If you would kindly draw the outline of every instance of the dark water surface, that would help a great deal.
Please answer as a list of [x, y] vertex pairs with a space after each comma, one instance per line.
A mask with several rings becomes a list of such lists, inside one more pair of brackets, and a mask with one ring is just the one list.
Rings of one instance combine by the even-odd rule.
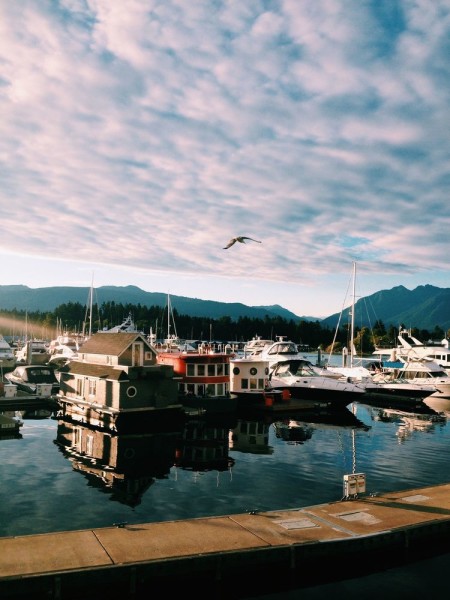
[[[365, 473], [366, 493], [374, 494], [450, 482], [450, 401], [448, 412], [439, 414], [429, 409], [420, 414], [354, 403], [336, 417], [325, 413], [315, 417], [301, 413], [272, 422], [266, 418], [239, 414], [225, 420], [194, 420], [181, 431], [172, 431], [169, 423], [165, 432], [153, 432], [143, 436], [115, 436], [64, 422], [54, 414], [45, 418], [24, 414], [20, 438], [8, 439], [0, 437], [0, 537], [105, 527], [124, 522], [133, 524], [258, 511], [292, 509], [340, 500], [344, 494], [343, 478], [346, 473]], [[311, 588], [306, 598], [318, 598], [339, 592], [339, 597], [356, 597], [365, 586], [381, 585], [380, 592], [389, 598], [381, 582], [405, 580], [395, 598], [419, 597], [418, 582], [409, 595], [402, 595], [426, 563], [407, 572], [382, 573], [377, 585], [371, 577]], [[438, 597], [438, 578], [428, 583], [429, 598]], [[305, 598], [303, 589], [269, 597]], [[435, 568], [444, 576], [439, 562], [446, 557], [433, 559], [429, 571]], [[200, 433], [203, 440], [194, 442], [188, 440]], [[289, 421], [297, 420], [296, 427], [289, 428]]]
[[[445, 416], [404, 413], [355, 403], [352, 408], [355, 416], [347, 409], [336, 419], [326, 414], [316, 419], [327, 422], [301, 422], [308, 416], [297, 414], [299, 428], [287, 430], [288, 419], [281, 419], [277, 424], [238, 416], [222, 421], [192, 424], [192, 432], [199, 431], [206, 441], [192, 444], [182, 440], [183, 432], [169, 431], [123, 439], [81, 428], [81, 436], [93, 438], [96, 445], [87, 455], [73, 447], [75, 427], [55, 418], [23, 418], [22, 439], [0, 439], [0, 536], [7, 536], [111, 526], [115, 522], [141, 523], [248, 512], [289, 509], [340, 500], [343, 495], [343, 475], [358, 472], [366, 474], [366, 493], [395, 491], [450, 482], [450, 424]], [[117, 442], [122, 459], [110, 460]]]

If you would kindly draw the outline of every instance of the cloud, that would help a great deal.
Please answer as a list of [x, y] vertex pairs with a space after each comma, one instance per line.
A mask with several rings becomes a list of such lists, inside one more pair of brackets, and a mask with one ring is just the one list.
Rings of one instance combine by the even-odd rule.
[[[371, 271], [382, 273], [433, 272], [446, 276], [445, 247], [450, 219], [448, 207], [448, 128], [450, 3], [446, 0], [381, 3], [282, 0], [270, 3], [270, 11], [257, 2], [191, 2], [130, 0], [125, 4], [105, 0], [25, 1], [0, 3], [0, 144], [2, 249], [13, 253], [122, 266], [152, 271], [207, 277], [246, 279], [250, 271], [254, 280], [290, 283], [301, 275], [314, 285], [314, 273], [324, 281], [338, 270], [346, 274], [356, 249]], [[264, 240], [260, 248], [241, 246], [223, 257], [222, 244], [237, 234]], [[350, 247], [344, 242], [352, 237], [361, 241]]]

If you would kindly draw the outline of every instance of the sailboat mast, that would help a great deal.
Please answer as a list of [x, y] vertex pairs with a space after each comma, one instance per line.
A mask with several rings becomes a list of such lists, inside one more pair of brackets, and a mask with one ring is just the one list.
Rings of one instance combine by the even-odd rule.
[[168, 341], [170, 338], [170, 320], [171, 316], [170, 303], [170, 296], [168, 293], [167, 304], [168, 309], [167, 316], [168, 324], [167, 337]]
[[89, 316], [89, 339], [92, 335], [92, 319], [93, 299], [93, 274], [92, 277], [91, 284], [90, 297]]
[[353, 262], [353, 270], [352, 293], [351, 315], [350, 336], [350, 367], [353, 367], [354, 359], [354, 320], [355, 302], [356, 280], [356, 262]]

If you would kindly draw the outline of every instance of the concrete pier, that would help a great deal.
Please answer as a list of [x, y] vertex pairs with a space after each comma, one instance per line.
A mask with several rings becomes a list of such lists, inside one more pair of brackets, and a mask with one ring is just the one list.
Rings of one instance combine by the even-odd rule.
[[300, 509], [228, 515], [219, 517], [129, 525], [122, 523], [108, 528], [0, 538], [0, 597], [4, 600], [15, 598], [89, 599], [110, 594], [123, 598], [143, 598], [158, 590], [168, 593], [192, 593], [197, 598], [243, 598], [258, 594], [279, 592], [316, 583], [361, 575], [448, 551], [450, 538], [450, 484], [334, 502]]

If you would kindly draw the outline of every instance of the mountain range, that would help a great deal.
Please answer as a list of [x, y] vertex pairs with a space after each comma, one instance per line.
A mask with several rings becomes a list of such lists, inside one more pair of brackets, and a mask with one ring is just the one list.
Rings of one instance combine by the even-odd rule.
[[[355, 326], [372, 326], [378, 320], [383, 322], [386, 327], [403, 325], [432, 331], [437, 325], [446, 331], [450, 328], [450, 288], [439, 288], [429, 284], [410, 290], [401, 285], [388, 290], [383, 290], [359, 299], [355, 305]], [[297, 315], [279, 305], [263, 306], [250, 306], [240, 303], [227, 303], [180, 296], [170, 295], [171, 307], [180, 314], [217, 319], [227, 316], [234, 320], [243, 317], [264, 319], [280, 317], [287, 320], [319, 321], [323, 327], [335, 328], [339, 321], [347, 323], [350, 306], [341, 313], [336, 313], [324, 318]], [[89, 287], [55, 287], [33, 288], [23, 285], [2, 285], [0, 289], [0, 310], [51, 311], [62, 304], [77, 303], [88, 306], [91, 291]], [[93, 302], [100, 305], [105, 302], [149, 306], [167, 307], [168, 298], [167, 294], [156, 292], [147, 292], [135, 286], [101, 286], [94, 289]]]

